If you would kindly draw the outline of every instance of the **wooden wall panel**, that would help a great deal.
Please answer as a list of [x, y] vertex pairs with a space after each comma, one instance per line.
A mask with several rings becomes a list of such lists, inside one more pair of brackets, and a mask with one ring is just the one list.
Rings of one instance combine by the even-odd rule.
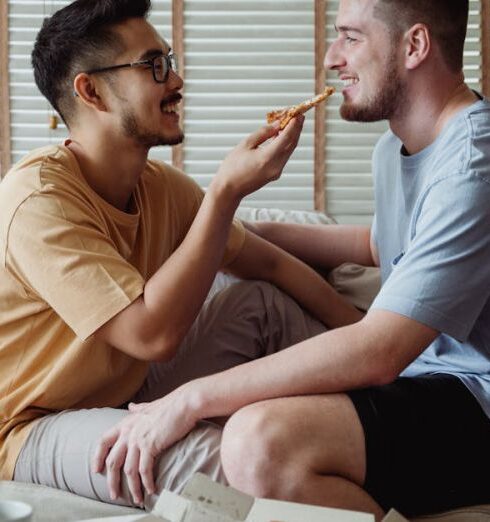
[[[325, 212], [326, 208], [325, 187], [326, 132], [325, 123], [325, 103], [321, 103], [315, 107], [315, 127], [314, 150], [314, 206], [315, 210]], [[326, 33], [325, 0], [315, 0], [315, 92], [319, 93], [323, 92], [325, 85], [325, 73], [323, 64], [326, 48]]]
[[[184, 21], [184, 0], [172, 0], [172, 46], [173, 50], [177, 55], [179, 62], [179, 74], [185, 81], [185, 70]], [[184, 148], [183, 144], [172, 146], [172, 160], [173, 166], [181, 170], [184, 168]], [[185, 95], [180, 104], [180, 110], [179, 110], [181, 125], [184, 125], [185, 111]]]
[[9, 84], [8, 61], [8, 2], [3, 0], [0, 3], [0, 176], [6, 173], [10, 166], [11, 156], [10, 131]]

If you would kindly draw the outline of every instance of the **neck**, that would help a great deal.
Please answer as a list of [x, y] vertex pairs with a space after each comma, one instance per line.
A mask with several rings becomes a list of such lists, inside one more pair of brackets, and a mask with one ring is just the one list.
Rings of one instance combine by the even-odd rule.
[[434, 75], [431, 76], [432, 80], [422, 85], [413, 85], [405, 101], [406, 108], [401, 116], [390, 120], [390, 126], [392, 130], [402, 141], [408, 154], [414, 154], [424, 149], [436, 139], [448, 122], [460, 111], [475, 102], [478, 98], [464, 82], [463, 74], [451, 79], [437, 81], [433, 81]]
[[127, 138], [105, 134], [100, 132], [92, 131], [88, 132], [74, 131], [70, 136], [69, 147], [76, 157], [85, 180], [96, 193], [110, 204], [122, 211], [127, 211], [129, 206], [132, 194], [145, 167], [147, 161], [148, 149], [136, 145]]

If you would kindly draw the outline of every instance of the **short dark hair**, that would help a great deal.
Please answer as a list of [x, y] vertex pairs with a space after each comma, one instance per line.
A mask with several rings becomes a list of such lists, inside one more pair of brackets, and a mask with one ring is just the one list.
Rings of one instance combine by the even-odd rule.
[[385, 22], [394, 35], [398, 36], [418, 22], [428, 26], [431, 35], [438, 44], [447, 66], [454, 72], [460, 71], [463, 66], [463, 53], [468, 21], [469, 4], [468, 0], [378, 0], [374, 10], [375, 16]]
[[113, 26], [130, 18], [146, 18], [151, 7], [151, 0], [76, 0], [44, 20], [43, 26], [37, 36], [31, 57], [35, 81], [39, 89], [68, 125], [72, 119], [75, 107], [73, 92], [73, 80], [79, 72], [105, 66], [107, 60], [114, 57], [123, 50], [123, 44], [116, 32], [112, 30]]

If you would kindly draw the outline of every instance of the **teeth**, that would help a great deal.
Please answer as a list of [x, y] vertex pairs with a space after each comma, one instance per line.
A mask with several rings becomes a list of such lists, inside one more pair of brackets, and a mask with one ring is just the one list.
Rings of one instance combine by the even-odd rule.
[[358, 79], [354, 78], [349, 78], [347, 79], [343, 79], [342, 82], [344, 86], [345, 87], [349, 87], [349, 86], [357, 84], [359, 81]]
[[165, 112], [175, 112], [177, 108], [178, 103], [172, 103], [165, 105], [162, 107], [162, 111]]

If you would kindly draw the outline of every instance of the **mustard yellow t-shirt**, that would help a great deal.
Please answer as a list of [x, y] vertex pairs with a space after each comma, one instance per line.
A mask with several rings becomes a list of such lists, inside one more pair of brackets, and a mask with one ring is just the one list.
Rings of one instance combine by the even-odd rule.
[[[0, 184], [0, 479], [12, 479], [17, 456], [35, 420], [49, 413], [70, 408], [117, 407], [129, 400], [142, 384], [147, 374], [148, 364], [137, 360], [110, 346], [93, 338], [93, 333], [142, 294], [145, 282], [154, 274], [184, 239], [203, 198], [203, 191], [190, 178], [166, 164], [149, 160], [133, 194], [132, 213], [125, 213], [112, 206], [96, 194], [85, 181], [75, 157], [66, 146], [52, 146], [34, 151], [14, 167]], [[232, 227], [223, 264], [230, 262], [243, 246], [244, 230], [237, 221]]]

